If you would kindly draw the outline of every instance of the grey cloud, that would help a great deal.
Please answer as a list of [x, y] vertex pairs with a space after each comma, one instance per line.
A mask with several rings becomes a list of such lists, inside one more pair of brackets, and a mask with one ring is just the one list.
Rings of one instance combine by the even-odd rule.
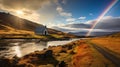
[[[93, 32], [89, 35], [92, 36], [98, 36], [107, 35], [115, 32], [106, 32], [102, 31], [104, 32]], [[87, 32], [88, 31], [82, 31], [80, 32], [69, 32], [72, 34], [82, 36], [86, 36]]]
[[108, 18], [110, 19], [102, 20], [100, 23], [99, 22], [95, 28], [98, 29], [105, 29], [116, 30], [120, 30], [120, 18]]
[[[120, 18], [118, 17], [110, 17], [112, 18], [103, 19], [98, 23], [94, 29], [103, 29], [116, 30], [120, 30]], [[73, 24], [69, 24], [65, 25], [66, 27], [77, 28], [83, 28], [90, 29], [92, 26], [92, 24], [93, 26], [95, 21], [90, 21], [90, 22], [86, 24], [87, 23], [83, 23]]]
[[[118, 17], [112, 17], [108, 18], [103, 18], [96, 26], [91, 33], [92, 36], [98, 36], [103, 35], [110, 34], [114, 32], [120, 32], [120, 18]], [[61, 29], [60, 27], [59, 30], [64, 31], [71, 32], [72, 33], [76, 35], [86, 35], [86, 33], [90, 30], [92, 26], [95, 22], [95, 20], [91, 20], [93, 21], [89, 21], [85, 23], [80, 23], [76, 24], [78, 23], [74, 24], [68, 24], [62, 27], [69, 27], [67, 28], [70, 30], [65, 29], [65, 31], [64, 28]], [[76, 31], [71, 31], [70, 28], [76, 28]], [[57, 27], [56, 29], [58, 29]], [[85, 30], [86, 29], [88, 30]]]
[[64, 11], [64, 9], [60, 6], [59, 5], [56, 9], [57, 12], [58, 10], [58, 13], [62, 16], [67, 18], [71, 18], [72, 16], [72, 14], [68, 12]]
[[[22, 18], [27, 19], [31, 21], [32, 21], [42, 24], [47, 24], [49, 22], [53, 22], [54, 19], [57, 15], [56, 6], [58, 2], [58, 0], [0, 0], [0, 11], [3, 10], [1, 11], [9, 12], [11, 14], [18, 16]], [[22, 11], [23, 13], [23, 15], [22, 16], [18, 14], [17, 15], [17, 11]], [[50, 12], [51, 10], [51, 14]]]
[[58, 30], [65, 32], [67, 32], [74, 31], [74, 30], [62, 28], [54, 26], [54, 27], [51, 28]]
[[[53, 27], [53, 29], [59, 30], [65, 32], [76, 35], [81, 36], [86, 36], [86, 34], [87, 34], [89, 30], [80, 29], [76, 30], [72, 29], [68, 29], [57, 27]], [[95, 30], [91, 32], [90, 36], [100, 36], [110, 34], [114, 32], [116, 31], [107, 30], [103, 31], [105, 30], [101, 31], [95, 31]]]
[[88, 24], [84, 24], [82, 23], [80, 24], [69, 24], [64, 26], [64, 27], [77, 28], [90, 28], [92, 26]]

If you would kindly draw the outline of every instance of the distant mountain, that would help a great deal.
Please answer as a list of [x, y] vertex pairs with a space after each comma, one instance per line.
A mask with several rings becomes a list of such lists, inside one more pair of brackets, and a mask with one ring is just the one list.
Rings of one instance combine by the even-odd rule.
[[87, 32], [69, 32], [69, 34], [73, 34], [79, 36], [85, 36], [86, 33], [87, 35]]
[[87, 24], [79, 23], [81, 24], [68, 24], [64, 26], [64, 27], [77, 28], [91, 28], [91, 26]]
[[106, 37], [112, 37], [115, 38], [113, 37], [118, 38], [116, 37], [120, 38], [120, 32], [115, 32], [117, 33], [113, 33], [105, 36]]
[[[117, 32], [93, 32], [89, 35], [92, 36], [102, 36], [112, 34]], [[70, 32], [68, 33], [73, 34], [79, 36], [86, 36], [87, 32]]]

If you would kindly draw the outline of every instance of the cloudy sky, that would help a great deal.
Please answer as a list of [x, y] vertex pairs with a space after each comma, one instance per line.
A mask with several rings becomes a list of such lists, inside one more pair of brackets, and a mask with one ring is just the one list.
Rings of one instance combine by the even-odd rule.
[[[37, 23], [47, 25], [49, 27], [66, 32], [88, 32], [95, 23], [97, 19], [101, 16], [101, 14], [105, 12], [106, 9], [110, 6], [112, 7], [107, 11], [106, 12], [95, 26], [92, 32], [116, 32], [120, 30], [120, 10], [119, 5], [120, 7], [120, 1], [114, 0], [0, 0], [0, 11], [3, 12], [3, 11], [8, 12], [12, 14], [20, 17], [23, 18], [33, 21]], [[113, 4], [111, 3], [116, 2]]]

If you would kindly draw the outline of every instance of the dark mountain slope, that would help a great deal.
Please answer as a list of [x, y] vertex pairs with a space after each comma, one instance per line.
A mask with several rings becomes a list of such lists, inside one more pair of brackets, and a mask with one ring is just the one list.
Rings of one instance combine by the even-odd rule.
[[28, 20], [20, 18], [16, 16], [12, 15], [8, 13], [6, 13], [0, 12], [0, 24], [4, 25], [17, 29], [26, 30], [33, 31], [36, 27], [41, 26], [43, 25], [38, 24]]

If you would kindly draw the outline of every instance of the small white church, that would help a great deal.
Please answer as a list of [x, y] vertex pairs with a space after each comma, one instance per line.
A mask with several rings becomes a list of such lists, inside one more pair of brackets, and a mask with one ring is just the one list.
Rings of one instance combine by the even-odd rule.
[[48, 35], [48, 31], [46, 26], [40, 26], [35, 29], [35, 33], [38, 35]]

